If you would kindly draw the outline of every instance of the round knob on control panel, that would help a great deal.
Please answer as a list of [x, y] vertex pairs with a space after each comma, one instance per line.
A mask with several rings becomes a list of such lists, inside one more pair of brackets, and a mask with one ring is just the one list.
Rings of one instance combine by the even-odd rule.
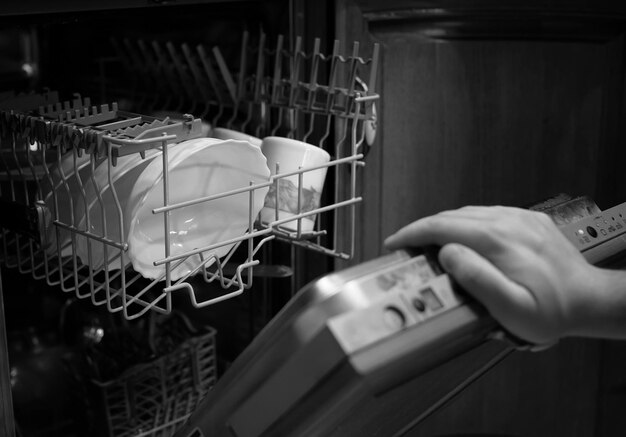
[[413, 305], [415, 309], [419, 312], [423, 312], [426, 310], [426, 306], [423, 300], [422, 300], [418, 298], [414, 298], [412, 302]]

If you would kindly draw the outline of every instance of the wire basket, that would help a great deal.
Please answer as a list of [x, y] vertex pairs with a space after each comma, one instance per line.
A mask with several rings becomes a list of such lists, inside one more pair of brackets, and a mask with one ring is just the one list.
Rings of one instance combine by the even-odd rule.
[[134, 366], [115, 379], [105, 382], [93, 381], [101, 393], [108, 437], [169, 437], [182, 425], [217, 379], [216, 350], [215, 330], [209, 328], [207, 333], [188, 339], [173, 351], [151, 362]]
[[[202, 90], [214, 124], [262, 136], [275, 135], [306, 141], [330, 152], [332, 159], [322, 166], [303, 168], [289, 174], [277, 174], [238, 189], [177, 203], [168, 202], [168, 148], [174, 143], [201, 136], [202, 119], [189, 115], [178, 121], [122, 111], [115, 104], [94, 106], [77, 94], [73, 101], [60, 101], [56, 93], [17, 97], [0, 102], [0, 206], [11, 213], [1, 215], [0, 263], [36, 278], [114, 313], [121, 312], [127, 320], [135, 319], [150, 311], [169, 315], [173, 309], [173, 294], [187, 294], [194, 308], [212, 305], [237, 296], [252, 287], [254, 267], [260, 264], [259, 251], [265, 243], [274, 239], [343, 259], [350, 259], [354, 253], [356, 206], [360, 201], [357, 173], [364, 164], [368, 130], [376, 120], [374, 108], [378, 48], [376, 44], [370, 59], [361, 56], [356, 42], [349, 57], [340, 55], [338, 41], [329, 56], [322, 53], [317, 39], [312, 53], [304, 53], [300, 37], [289, 50], [281, 37], [272, 49], [263, 34], [256, 45], [249, 43], [247, 34], [243, 37], [239, 74], [232, 74], [215, 46], [212, 58], [199, 46], [196, 54], [183, 45], [183, 56], [173, 44], [166, 45], [176, 69], [167, 75]], [[326, 202], [311, 210], [303, 210], [302, 189], [298, 189], [298, 210], [286, 220], [299, 223], [304, 219], [318, 217], [313, 231], [288, 231], [283, 219], [261, 224], [249, 206], [247, 230], [237, 237], [171, 255], [169, 215], [192, 205], [207, 204], [229, 196], [248, 196], [250, 206], [263, 190], [278, 189], [279, 183], [289, 176], [301, 177], [325, 166], [333, 181], [326, 190]], [[125, 211], [119, 201], [111, 174], [120, 158], [130, 155], [145, 157], [152, 151], [160, 152], [162, 165], [163, 205], [150, 211], [163, 221], [163, 256], [153, 262], [165, 272], [158, 278], [145, 279], [129, 266], [128, 244], [123, 226]], [[90, 207], [85, 206], [84, 223], [76, 215], [79, 206], [88, 203], [85, 187], [91, 181], [96, 193], [109, 189], [116, 204], [107, 207], [101, 197], [95, 196], [100, 211], [114, 211], [115, 219], [108, 223], [103, 212], [101, 232], [90, 229]], [[223, 293], [209, 296], [191, 286], [191, 276], [202, 277], [205, 283], [219, 284]], [[219, 100], [211, 95], [207, 83], [212, 83], [220, 70], [224, 84]], [[105, 262], [101, 265], [90, 262], [93, 245], [103, 250]], [[194, 265], [184, 277], [173, 277], [172, 272], [188, 261]], [[94, 180], [95, 168], [106, 168], [109, 177], [104, 183]], [[77, 243], [87, 239], [87, 257], [78, 256]], [[45, 186], [53, 188], [51, 202], [45, 203]], [[328, 236], [326, 227], [336, 230], [346, 222], [340, 239], [337, 231]], [[128, 60], [129, 75], [141, 75]], [[217, 256], [218, 249], [229, 248], [227, 255]], [[165, 56], [158, 43], [151, 46]], [[210, 80], [200, 80], [203, 70]], [[72, 184], [79, 195], [72, 197]], [[127, 40], [123, 46], [134, 47]], [[116, 263], [123, 268], [110, 268]], [[329, 80], [322, 80], [325, 71]]]

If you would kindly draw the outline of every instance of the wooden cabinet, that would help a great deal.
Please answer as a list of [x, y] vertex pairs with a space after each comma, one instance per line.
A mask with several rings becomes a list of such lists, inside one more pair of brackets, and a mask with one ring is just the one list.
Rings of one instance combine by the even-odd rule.
[[557, 2], [471, 2], [480, 6], [457, 6], [458, 2], [344, 1], [338, 3], [337, 26], [340, 39], [378, 42], [382, 45], [380, 132], [376, 146], [371, 151], [363, 174], [364, 198], [360, 259], [368, 259], [381, 253], [384, 238], [402, 225], [427, 214], [468, 204], [502, 204], [523, 206], [561, 192], [590, 195], [606, 208], [626, 199], [626, 193], [618, 184], [626, 158], [623, 151], [621, 125], [623, 97], [625, 8], [616, 6], [613, 12], [586, 9], [583, 2], [571, 2], [559, 7]]
[[[626, 190], [623, 180], [626, 158], [623, 123], [626, 7], [619, 2], [561, 1], [395, 1], [343, 0], [336, 2], [336, 26], [339, 39], [381, 44], [379, 134], [362, 174], [364, 203], [360, 206], [357, 262], [383, 254], [383, 239], [404, 224], [433, 213], [470, 204], [501, 204], [523, 206], [561, 192], [591, 195], [602, 209], [626, 201]], [[463, 433], [486, 433], [525, 436], [615, 436], [626, 433], [617, 405], [626, 405], [623, 382], [624, 344], [570, 339], [551, 351], [537, 354], [514, 354], [438, 413], [414, 429], [413, 436], [457, 435]]]

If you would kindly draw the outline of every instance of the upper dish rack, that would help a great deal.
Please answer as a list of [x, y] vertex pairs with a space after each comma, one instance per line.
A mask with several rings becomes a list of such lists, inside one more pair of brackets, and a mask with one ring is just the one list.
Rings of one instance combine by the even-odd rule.
[[[199, 45], [193, 51], [186, 45], [165, 44], [165, 52], [158, 43], [116, 41], [120, 56], [134, 77], [148, 73], [155, 84], [160, 80], [177, 81], [180, 86], [170, 86], [172, 94], [186, 89], [185, 98], [169, 98], [177, 105], [166, 109], [202, 109], [200, 116], [214, 126], [222, 126], [259, 136], [276, 135], [302, 140], [329, 150], [333, 159], [323, 166], [299, 169], [298, 175], [324, 167], [335, 169], [333, 179], [320, 207], [293, 215], [288, 221], [298, 221], [307, 216], [318, 216], [314, 232], [287, 231], [284, 219], [261, 225], [250, 207], [247, 231], [239, 237], [170, 255], [168, 214], [178, 209], [246, 192], [251, 202], [261, 189], [277, 184], [282, 175], [273, 176], [266, 182], [177, 204], [169, 202], [168, 151], [171, 144], [206, 135], [203, 121], [188, 114], [175, 119], [143, 115], [157, 108], [146, 106], [146, 98], [134, 96], [141, 113], [122, 111], [114, 103], [97, 107], [76, 94], [72, 101], [60, 101], [57, 92], [19, 96], [4, 95], [0, 105], [0, 201], [2, 205], [2, 262], [7, 266], [90, 300], [94, 305], [106, 305], [110, 312], [121, 312], [129, 320], [152, 310], [165, 314], [172, 311], [172, 292], [185, 289], [195, 307], [207, 306], [236, 296], [252, 286], [253, 269], [259, 262], [257, 254], [265, 242], [277, 238], [333, 256], [350, 259], [354, 250], [355, 205], [362, 200], [357, 194], [357, 168], [363, 165], [364, 151], [375, 133], [375, 91], [378, 45], [367, 59], [359, 55], [359, 45], [355, 43], [349, 56], [339, 55], [340, 43], [335, 41], [331, 55], [321, 54], [319, 40], [315, 40], [312, 54], [303, 52], [301, 38], [296, 39], [293, 50], [288, 50], [281, 36], [271, 50], [263, 33], [256, 44], [249, 43], [249, 35], [244, 32], [237, 74], [232, 74], [216, 46], [210, 52]], [[77, 238], [84, 238], [102, 247], [106, 254], [111, 251], [124, 267], [128, 247], [123, 229], [124, 208], [120, 205], [111, 174], [121, 156], [139, 154], [143, 158], [151, 148], [162, 152], [164, 206], [151, 210], [164, 218], [165, 257], [153, 263], [165, 267], [163, 276], [149, 281], [128, 267], [115, 270], [107, 261], [95, 269], [83, 260], [76, 256]], [[110, 189], [115, 200], [122, 237], [108, 233], [105, 214], [101, 235], [79, 225], [74, 214], [79, 202], [85, 203], [84, 182], [89, 178], [99, 190]], [[345, 250], [336, 237], [328, 238], [322, 226], [330, 223], [318, 217], [330, 212], [337, 230], [338, 212], [347, 210], [351, 242]], [[192, 275], [220, 285], [224, 292], [217, 296], [205, 297], [189, 283]], [[173, 278], [172, 271], [191, 257], [200, 257], [195, 269], [180, 278]], [[149, 46], [158, 61], [148, 63], [130, 62], [136, 47], [147, 52]], [[90, 175], [97, 166], [105, 166], [110, 177], [101, 187]], [[227, 245], [233, 248], [220, 259], [213, 251]], [[71, 183], [78, 187], [78, 197], [71, 195]], [[62, 235], [69, 235], [64, 247]], [[150, 88], [137, 91], [149, 94]]]

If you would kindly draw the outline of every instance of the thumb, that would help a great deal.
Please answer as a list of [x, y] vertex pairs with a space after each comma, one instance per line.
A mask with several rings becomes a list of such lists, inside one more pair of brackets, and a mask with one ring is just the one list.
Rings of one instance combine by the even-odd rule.
[[453, 242], [442, 247], [439, 253], [439, 260], [442, 266], [456, 281], [462, 288], [484, 305], [492, 316], [503, 326], [513, 333], [523, 338], [528, 337], [525, 326], [532, 299], [528, 290], [511, 280], [488, 260], [468, 247]]

